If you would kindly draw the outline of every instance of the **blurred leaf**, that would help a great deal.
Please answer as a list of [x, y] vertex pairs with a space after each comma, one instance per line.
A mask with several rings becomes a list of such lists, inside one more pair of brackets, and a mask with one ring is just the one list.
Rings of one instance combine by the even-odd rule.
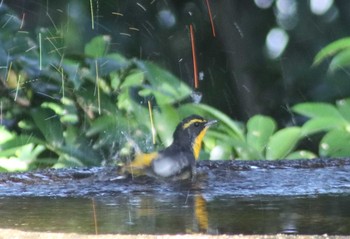
[[9, 132], [5, 127], [0, 125], [0, 150], [1, 148], [1, 143], [6, 142], [8, 140], [9, 140], [14, 137], [14, 134]]
[[336, 118], [345, 121], [340, 113], [334, 105], [327, 103], [301, 103], [292, 107], [293, 111], [305, 116], [312, 118], [325, 118], [323, 117], [332, 118]]
[[345, 49], [334, 56], [334, 57], [331, 61], [330, 66], [329, 64], [329, 69], [330, 71], [334, 71], [340, 68], [340, 69], [346, 67], [350, 66], [350, 47], [349, 49]]
[[[209, 117], [214, 117], [212, 118], [219, 120], [218, 125], [222, 125], [220, 124], [226, 125], [228, 129], [225, 133], [226, 134], [243, 141], [245, 140], [245, 136], [244, 135], [243, 130], [239, 122], [233, 120], [225, 114], [222, 112], [218, 110], [213, 107], [203, 104], [184, 104], [179, 107], [179, 111], [186, 112], [187, 114], [186, 116], [193, 113], [202, 114], [202, 116], [206, 115]], [[215, 126], [210, 129], [212, 130], [219, 126]]]
[[278, 131], [270, 138], [266, 151], [266, 159], [270, 160], [281, 159], [285, 158], [295, 147], [299, 140], [301, 135], [301, 129], [298, 127], [288, 127], [290, 128], [285, 128]]
[[337, 129], [336, 129], [327, 133], [323, 138], [320, 143], [319, 152], [320, 156], [325, 157], [349, 157], [350, 155], [350, 134], [348, 131]]
[[350, 37], [346, 37], [335, 41], [331, 43], [325, 47], [315, 56], [314, 60], [313, 65], [317, 65], [319, 64], [328, 57], [332, 56], [339, 52], [340, 51], [350, 47]]
[[257, 116], [251, 117], [247, 123], [247, 143], [251, 146], [255, 148], [258, 152], [262, 153], [266, 147], [268, 143], [269, 139], [273, 134], [275, 131], [277, 126], [275, 121], [272, 118], [260, 115], [255, 115]]
[[56, 150], [59, 154], [60, 155], [75, 161], [75, 162], [79, 162], [80, 166], [85, 166], [83, 165], [90, 166], [98, 166], [101, 161], [100, 157], [85, 141], [85, 144], [75, 145], [71, 145], [71, 144], [59, 147]]
[[309, 151], [303, 150], [298, 150], [300, 151], [296, 151], [290, 154], [285, 158], [287, 159], [310, 159], [317, 158], [317, 155]]
[[[98, 112], [99, 107], [101, 108], [101, 112], [105, 112], [112, 113], [116, 111], [116, 109], [115, 105], [112, 101], [113, 99], [109, 94], [105, 94], [104, 92], [100, 90], [100, 95], [99, 93], [100, 98], [99, 98], [98, 97], [96, 86], [91, 83], [87, 84], [85, 84], [80, 90], [75, 92], [76, 96], [78, 96], [81, 98], [77, 101], [79, 102], [81, 107], [83, 107], [84, 111], [89, 112]], [[99, 100], [100, 99], [100, 103], [99, 105]]]
[[[93, 136], [102, 132], [106, 130], [110, 130], [116, 126], [117, 124], [117, 116], [107, 115], [103, 115], [99, 117], [92, 122], [90, 128], [86, 131], [86, 135], [89, 137]], [[119, 120], [123, 120], [122, 116], [121, 118], [120, 116]]]
[[125, 78], [122, 83], [120, 87], [121, 89], [125, 89], [129, 87], [139, 87], [141, 86], [143, 81], [144, 81], [144, 76], [143, 72], [137, 69], [132, 71], [125, 77]]
[[60, 156], [56, 162], [53, 166], [53, 168], [59, 169], [58, 168], [75, 167], [81, 167], [85, 165], [81, 162], [81, 161], [74, 157], [70, 157], [69, 155], [60, 155]]
[[62, 125], [58, 116], [55, 112], [49, 109], [38, 108], [36, 109], [31, 110], [31, 115], [36, 125], [39, 129], [42, 134], [49, 144], [54, 147], [58, 147], [62, 145], [64, 141], [63, 134], [63, 130]]
[[62, 66], [64, 72], [67, 76], [66, 78], [69, 82], [73, 83], [74, 87], [75, 90], [79, 89], [79, 88], [83, 82], [81, 79], [81, 73], [79, 67], [80, 69], [80, 63], [64, 58]]
[[109, 36], [103, 35], [105, 36], [97, 36], [95, 37], [89, 42], [85, 45], [84, 53], [89, 56], [95, 58], [101, 57], [105, 55], [106, 55], [111, 39]]
[[334, 118], [325, 117], [321, 118], [314, 118], [307, 121], [302, 127], [302, 135], [307, 136], [305, 135], [310, 135], [316, 133], [324, 131], [328, 131], [332, 129], [337, 128], [344, 126], [344, 120], [343, 120], [339, 118]]
[[173, 137], [173, 133], [177, 125], [182, 119], [180, 119], [178, 113], [173, 107], [169, 106], [163, 106], [161, 110], [161, 112], [156, 110], [153, 111], [153, 113], [155, 125], [157, 135], [159, 136], [161, 140], [165, 145], [166, 146], [170, 145], [171, 142], [172, 144]]
[[22, 134], [23, 135], [16, 136], [13, 138], [1, 144], [0, 145], [0, 151], [1, 153], [6, 150], [13, 148], [20, 147], [30, 143], [37, 144], [45, 145], [45, 141], [42, 140], [30, 135], [26, 135]]
[[339, 111], [346, 121], [350, 122], [350, 98], [345, 98], [347, 99], [342, 99], [337, 101], [336, 104]]
[[87, 61], [89, 64], [90, 74], [94, 76], [96, 76], [96, 69], [98, 72], [98, 76], [100, 77], [104, 77], [109, 75], [110, 73], [118, 71], [125, 68], [129, 66], [130, 64], [126, 61], [119, 62], [120, 58], [115, 56], [116, 55], [106, 55], [108, 56], [101, 57], [94, 59], [88, 59]]
[[152, 90], [152, 93], [155, 97], [158, 105], [165, 104], [172, 104], [179, 101], [183, 100], [191, 94], [191, 90], [186, 84], [181, 81], [168, 71], [165, 70], [154, 64], [150, 62], [138, 61], [134, 61], [138, 67], [145, 75], [150, 84], [149, 89]]

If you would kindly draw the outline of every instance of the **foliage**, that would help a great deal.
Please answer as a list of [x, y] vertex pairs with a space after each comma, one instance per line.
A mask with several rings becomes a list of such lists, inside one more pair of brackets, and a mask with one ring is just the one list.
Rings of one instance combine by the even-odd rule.
[[310, 118], [301, 128], [302, 134], [309, 137], [314, 134], [322, 132], [326, 132], [319, 145], [319, 155], [323, 157], [345, 157], [350, 155], [349, 141], [350, 137], [350, 98], [337, 101], [335, 106], [327, 103], [304, 103], [293, 106], [293, 111]]
[[313, 65], [318, 65], [326, 59], [330, 57], [333, 57], [329, 65], [329, 71], [333, 71], [344, 68], [345, 67], [349, 67], [350, 65], [350, 37], [346, 37], [335, 41], [331, 43], [322, 49], [315, 57]]
[[[0, 133], [0, 171], [9, 171], [24, 170], [46, 167], [88, 166], [116, 163], [113, 159], [132, 156], [131, 138], [144, 151], [148, 152], [171, 143], [173, 130], [182, 118], [191, 114], [199, 114], [205, 117], [218, 119], [221, 123], [209, 130], [204, 140], [204, 150], [200, 158], [221, 159], [276, 159], [315, 158], [316, 154], [307, 150], [299, 149], [300, 142], [306, 138], [319, 133], [325, 133], [319, 145], [319, 156], [333, 157], [350, 155], [350, 151], [346, 145], [350, 138], [350, 99], [339, 100], [335, 105], [323, 103], [304, 103], [293, 106], [293, 111], [308, 118], [302, 126], [294, 126], [278, 129], [276, 121], [271, 117], [260, 115], [253, 116], [245, 125], [231, 119], [223, 113], [205, 104], [191, 103], [191, 89], [172, 74], [152, 62], [134, 59], [128, 59], [117, 53], [109, 53], [111, 41], [110, 36], [97, 36], [85, 45], [84, 55], [70, 55], [64, 51], [64, 44], [59, 38], [60, 33], [49, 29], [42, 29], [36, 34], [36, 38], [20, 31], [20, 20], [11, 13], [11, 22], [3, 11], [0, 15], [0, 22], [4, 23], [0, 37], [0, 64], [8, 66], [0, 69], [0, 84], [1, 122]], [[347, 66], [344, 55], [350, 45], [347, 37], [326, 47], [316, 56], [314, 64], [318, 64], [329, 56], [334, 56], [332, 69]], [[152, 129], [148, 106], [151, 106], [157, 134], [157, 145], [152, 144]]]
[[[240, 135], [239, 127], [225, 115], [209, 107], [200, 104], [190, 107], [188, 111], [184, 111], [179, 108], [180, 103], [190, 99], [191, 89], [172, 74], [151, 62], [133, 59], [128, 59], [117, 53], [108, 53], [110, 38], [106, 36], [97, 36], [86, 44], [84, 55], [70, 55], [63, 52], [63, 43], [53, 36], [57, 34], [49, 29], [41, 29], [37, 36], [37, 42], [26, 35], [19, 34], [19, 24], [13, 25], [4, 25], [4, 34], [0, 35], [1, 41], [0, 48], [4, 52], [1, 64], [8, 66], [5, 70], [1, 69], [1, 100], [2, 124], [6, 126], [1, 128], [2, 140], [0, 144], [0, 169], [12, 171], [44, 167], [89, 166], [114, 163], [113, 159], [132, 154], [129, 143], [131, 138], [143, 151], [150, 151], [159, 146], [164, 147], [171, 142], [173, 129], [181, 119], [189, 114], [196, 113], [196, 107], [200, 107], [203, 115], [212, 115], [226, 122], [221, 125], [233, 135]], [[151, 145], [151, 125], [148, 107], [148, 102], [152, 105], [158, 145]], [[19, 41], [21, 48], [14, 52]]]

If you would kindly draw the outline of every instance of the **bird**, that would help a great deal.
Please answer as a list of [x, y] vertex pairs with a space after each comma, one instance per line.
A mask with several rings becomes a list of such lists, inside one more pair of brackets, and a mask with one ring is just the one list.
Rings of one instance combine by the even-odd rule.
[[172, 144], [164, 149], [157, 152], [145, 153], [141, 153], [136, 155], [133, 161], [128, 164], [126, 164], [123, 171], [131, 173], [133, 175], [146, 175], [158, 178], [171, 179], [175, 180], [182, 179], [194, 178], [196, 174], [196, 161], [199, 157], [203, 139], [209, 127], [217, 123], [217, 120], [207, 120], [200, 116], [195, 114], [193, 114], [182, 120], [177, 126], [173, 134], [173, 140]]

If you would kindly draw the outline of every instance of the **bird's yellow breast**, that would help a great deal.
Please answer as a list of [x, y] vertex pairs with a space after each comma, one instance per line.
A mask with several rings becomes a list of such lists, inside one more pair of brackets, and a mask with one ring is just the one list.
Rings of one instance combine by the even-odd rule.
[[208, 128], [209, 127], [205, 127], [196, 138], [193, 144], [193, 153], [196, 160], [198, 159], [201, 148], [203, 138], [205, 135]]

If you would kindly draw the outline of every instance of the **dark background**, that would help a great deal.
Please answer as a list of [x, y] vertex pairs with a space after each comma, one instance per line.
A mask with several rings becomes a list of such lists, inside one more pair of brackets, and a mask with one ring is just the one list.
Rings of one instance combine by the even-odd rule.
[[[213, 37], [206, 0], [181, 1], [159, 0], [91, 0], [94, 18], [94, 29], [92, 29], [91, 7], [89, 1], [71, 0], [64, 1], [42, 0], [6, 0], [2, 2], [17, 12], [24, 21], [23, 29], [34, 33], [41, 27], [49, 28], [61, 36], [64, 42], [64, 54], [82, 54], [84, 46], [93, 36], [104, 34], [112, 36], [111, 51], [119, 52], [130, 58], [134, 57], [154, 61], [172, 72], [193, 87], [193, 73], [191, 49], [188, 24], [193, 24], [195, 33], [198, 69], [203, 79], [199, 84], [199, 90], [203, 95], [202, 102], [218, 108], [233, 118], [239, 120], [246, 120], [253, 115], [259, 113], [273, 116], [283, 125], [288, 124], [291, 118], [289, 107], [298, 102], [311, 101], [326, 101], [331, 102], [348, 96], [350, 91], [349, 75], [345, 69], [331, 74], [327, 70], [327, 63], [312, 68], [313, 58], [321, 48], [335, 40], [349, 35], [350, 23], [350, 1], [342, 0], [329, 1], [330, 7], [323, 13], [316, 13], [310, 6], [313, 1], [281, 0], [209, 0], [214, 21], [216, 37]], [[268, 34], [272, 29], [276, 29], [288, 37], [288, 43], [280, 55], [271, 56], [269, 48], [266, 43]], [[273, 46], [279, 46], [282, 42], [276, 39]], [[318, 0], [318, 5], [325, 1]]]

